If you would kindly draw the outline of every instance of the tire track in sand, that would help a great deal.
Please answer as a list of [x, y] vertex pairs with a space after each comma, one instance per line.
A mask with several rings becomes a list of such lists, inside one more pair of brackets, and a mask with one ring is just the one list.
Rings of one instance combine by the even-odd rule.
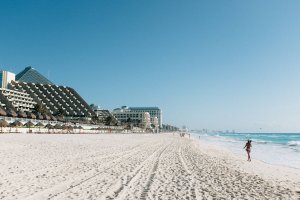
[[[171, 144], [171, 142], [160, 148], [151, 155], [137, 167], [136, 168], [126, 180], [122, 183], [117, 184], [107, 195], [99, 199], [121, 199], [119, 200], [128, 199], [145, 199], [145, 198], [154, 178], [159, 162], [159, 160], [162, 154]], [[144, 188], [142, 190], [138, 190], [142, 188], [140, 187]]]
[[[112, 159], [112, 160], [108, 161], [103, 165], [101, 166], [102, 170], [94, 169], [93, 169], [88, 172], [86, 172], [82, 174], [74, 179], [65, 181], [52, 187], [42, 191], [32, 196], [27, 198], [28, 200], [35, 199], [51, 199], [56, 198], [60, 195], [74, 188], [79, 186], [84, 183], [89, 181], [98, 176], [105, 173], [110, 168], [118, 163], [121, 163], [124, 158], [125, 157], [129, 157], [133, 155], [137, 154], [142, 151], [144, 147], [140, 145], [135, 146], [135, 147], [120, 153], [117, 153], [118, 157]], [[112, 156], [105, 156], [105, 158], [110, 157]]]
[[179, 159], [184, 169], [187, 173], [187, 177], [186, 177], [189, 181], [189, 188], [191, 196], [194, 199], [201, 199], [199, 193], [197, 192], [196, 181], [193, 175], [193, 173], [188, 167], [185, 160], [184, 161], [184, 157], [182, 155], [182, 147], [183, 145], [181, 140], [179, 149], [178, 151]]

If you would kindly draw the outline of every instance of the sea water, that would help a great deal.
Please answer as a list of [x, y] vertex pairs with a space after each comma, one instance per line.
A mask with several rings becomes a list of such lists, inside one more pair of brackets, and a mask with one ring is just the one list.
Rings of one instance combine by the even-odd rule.
[[252, 140], [252, 144], [251, 155], [252, 159], [256, 159], [271, 164], [286, 166], [300, 169], [300, 134], [292, 133], [227, 133], [210, 133], [192, 132], [192, 135], [198, 139], [202, 140], [208, 143], [224, 147], [238, 155], [244, 156], [247, 161], [247, 155], [245, 149], [243, 149], [247, 141], [248, 140]]

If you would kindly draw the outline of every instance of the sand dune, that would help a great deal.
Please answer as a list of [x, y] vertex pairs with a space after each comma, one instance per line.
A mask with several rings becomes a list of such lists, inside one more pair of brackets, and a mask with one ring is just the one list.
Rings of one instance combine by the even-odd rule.
[[[244, 161], [217, 150], [212, 150], [207, 146], [203, 147], [194, 141], [169, 134], [151, 135], [15, 135], [0, 135], [0, 199], [129, 199], [240, 199], [298, 199], [300, 195], [298, 191], [300, 172], [296, 170], [267, 167], [262, 164], [251, 165]], [[264, 173], [264, 169], [283, 175], [281, 176]], [[286, 178], [285, 174], [294, 174], [293, 178]]]

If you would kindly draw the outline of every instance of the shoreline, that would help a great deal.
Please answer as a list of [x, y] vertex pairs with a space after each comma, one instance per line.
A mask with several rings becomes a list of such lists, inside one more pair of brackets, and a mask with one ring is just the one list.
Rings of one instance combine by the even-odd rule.
[[[290, 132], [292, 133], [286, 132], [231, 132], [225, 133], [227, 132], [223, 132], [220, 134], [300, 134], [300, 132]], [[218, 132], [214, 132], [212, 133], [205, 133], [208, 134], [219, 134]], [[199, 132], [195, 131], [191, 131], [192, 133], [196, 133], [196, 134]]]
[[[239, 168], [244, 170], [249, 173], [253, 173], [264, 177], [272, 180], [291, 181], [295, 182], [299, 182], [298, 188], [300, 191], [300, 168], [296, 168], [291, 166], [274, 164], [269, 163], [255, 158], [249, 163], [246, 159], [246, 152], [244, 156], [238, 155], [226, 148], [221, 146], [215, 146], [206, 142], [202, 140], [197, 140], [196, 138], [192, 138], [193, 142], [196, 147], [201, 151], [205, 151], [208, 155], [222, 157], [232, 161], [234, 163], [236, 162], [243, 165]], [[279, 170], [283, 173], [278, 173]], [[263, 169], [269, 169], [270, 171]], [[215, 153], [210, 153], [212, 151]]]
[[300, 169], [299, 150], [300, 152], [299, 139], [300, 139], [298, 134], [289, 134], [286, 138], [284, 134], [280, 134], [280, 136], [276, 136], [276, 134], [272, 134], [272, 136], [268, 136], [267, 134], [262, 135], [260, 134], [249, 135], [237, 133], [238, 136], [234, 136], [233, 134], [226, 136], [227, 134], [215, 135], [192, 133], [193, 138], [198, 139], [199, 136], [201, 136], [201, 141], [213, 146], [216, 146], [216, 148], [222, 148], [227, 150], [231, 152], [235, 155], [241, 157], [247, 156], [243, 148], [247, 139], [251, 139], [253, 143], [253, 148], [251, 152], [251, 156], [257, 160], [268, 164], [297, 169]]
[[171, 133], [162, 134], [45, 134], [6, 134], [0, 135], [0, 175], [4, 181], [0, 188], [2, 192], [0, 196], [1, 199], [86, 199], [104, 199], [108, 198], [119, 199], [166, 199], [170, 198], [187, 199], [204, 199], [221, 198], [230, 199], [235, 198], [240, 199], [259, 198], [274, 199], [278, 198], [285, 199], [298, 199], [300, 195], [300, 171], [265, 164], [255, 160], [250, 163], [239, 158], [228, 151], [224, 151], [194, 139], [182, 138]]

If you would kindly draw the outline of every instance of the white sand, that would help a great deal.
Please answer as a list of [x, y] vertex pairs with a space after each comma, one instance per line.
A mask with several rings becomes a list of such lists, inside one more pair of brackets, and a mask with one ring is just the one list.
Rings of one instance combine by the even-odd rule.
[[44, 135], [6, 134], [0, 136], [0, 199], [259, 199], [299, 199], [300, 193], [300, 171], [296, 169], [272, 166], [255, 160], [250, 163], [225, 151], [221, 151], [201, 143], [169, 134], [149, 135]]

